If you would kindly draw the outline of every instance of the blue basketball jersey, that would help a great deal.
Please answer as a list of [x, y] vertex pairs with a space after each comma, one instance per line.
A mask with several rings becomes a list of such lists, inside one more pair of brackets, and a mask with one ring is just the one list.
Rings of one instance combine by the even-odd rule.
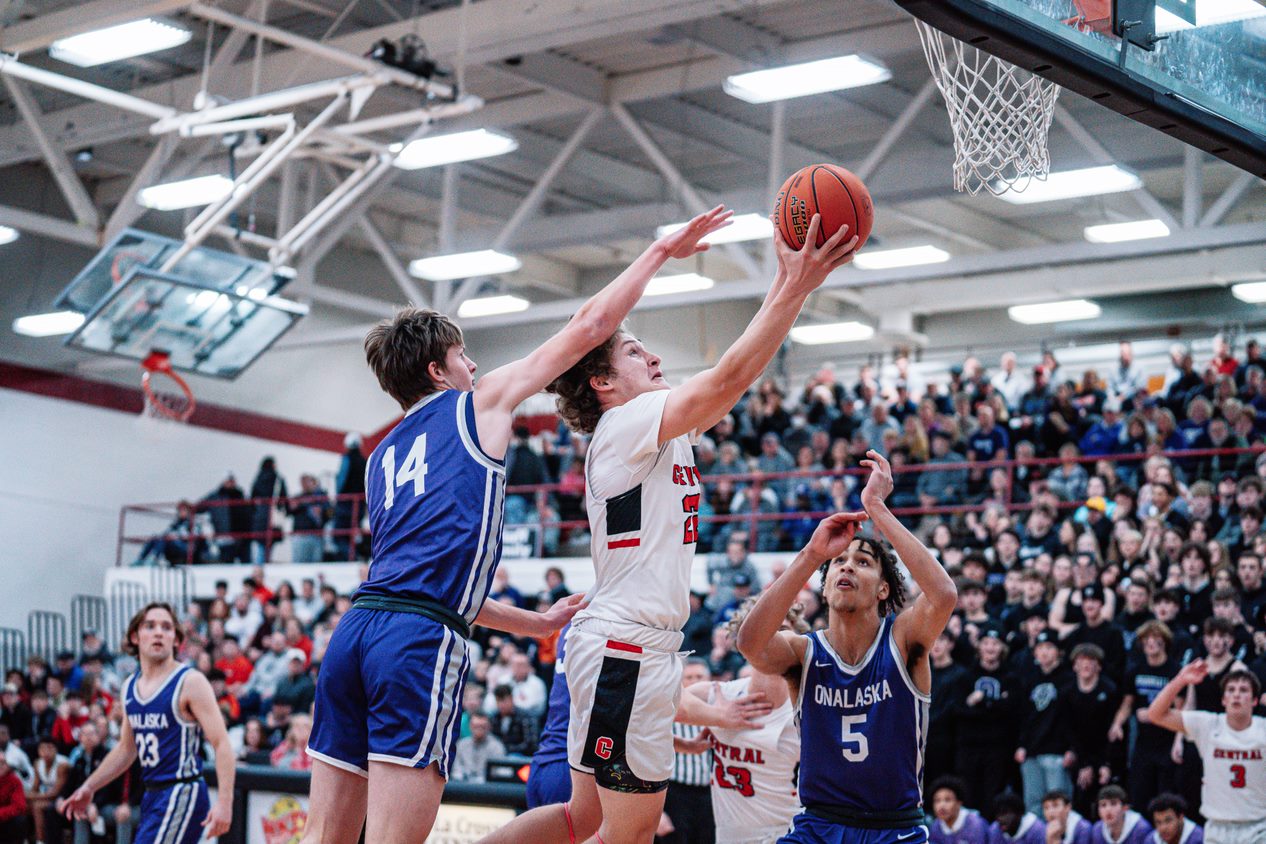
[[147, 698], [141, 698], [138, 688], [140, 673], [133, 674], [125, 683], [123, 693], [125, 712], [134, 737], [143, 780], [146, 784], [195, 777], [202, 774], [202, 731], [196, 722], [188, 721], [180, 714], [179, 699], [184, 682], [192, 668], [182, 665], [172, 672], [156, 692]]
[[456, 611], [472, 623], [483, 605], [500, 559], [505, 473], [503, 463], [483, 453], [476, 434], [473, 393], [442, 389], [420, 400], [373, 451], [366, 467], [366, 497], [372, 536], [372, 561], [367, 578], [356, 594], [429, 600]]
[[841, 807], [855, 812], [893, 812], [921, 808], [924, 752], [931, 697], [918, 691], [908, 674], [892, 635], [893, 615], [883, 619], [877, 637], [859, 665], [849, 665], [832, 649], [823, 630], [809, 633], [800, 687], [799, 713], [801, 732], [800, 794], [805, 807], [816, 804]]

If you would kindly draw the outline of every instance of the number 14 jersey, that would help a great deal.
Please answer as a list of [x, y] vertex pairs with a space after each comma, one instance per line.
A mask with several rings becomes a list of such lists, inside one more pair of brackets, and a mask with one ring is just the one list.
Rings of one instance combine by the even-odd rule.
[[371, 454], [366, 466], [366, 499], [372, 536], [372, 561], [367, 578], [356, 595], [430, 600], [453, 610], [472, 623], [482, 607], [500, 558], [505, 484], [505, 465], [483, 453], [476, 430], [473, 393], [447, 389], [431, 393], [414, 405]]
[[891, 633], [895, 615], [882, 619], [878, 634], [858, 666], [846, 663], [828, 643], [825, 630], [808, 633], [800, 690], [799, 711], [801, 735], [800, 798], [806, 807], [816, 805], [833, 806], [860, 813], [910, 810], [921, 807], [923, 765], [931, 697], [916, 690]]

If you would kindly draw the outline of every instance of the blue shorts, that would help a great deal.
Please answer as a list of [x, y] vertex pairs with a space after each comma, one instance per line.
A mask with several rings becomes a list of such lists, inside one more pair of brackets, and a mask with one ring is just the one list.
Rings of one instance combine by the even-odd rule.
[[802, 812], [793, 819], [791, 830], [779, 840], [779, 844], [926, 844], [930, 838], [926, 826], [918, 825], [902, 829], [863, 829], [825, 820]]
[[526, 791], [527, 808], [531, 809], [546, 805], [564, 803], [570, 800], [572, 790], [571, 769], [566, 757], [555, 760], [551, 760], [538, 764], [534, 761], [529, 774]]
[[190, 783], [179, 783], [165, 789], [144, 792], [140, 808], [140, 818], [133, 838], [134, 844], [193, 844], [201, 839], [205, 831], [202, 825], [210, 809], [208, 786], [204, 781], [198, 780]]
[[438, 762], [440, 775], [447, 778], [457, 738], [463, 688], [469, 665], [468, 643], [451, 629], [427, 617], [412, 613], [354, 608], [342, 616], [321, 664], [313, 712], [314, 721], [307, 751], [311, 757], [366, 777], [370, 759], [421, 769]]

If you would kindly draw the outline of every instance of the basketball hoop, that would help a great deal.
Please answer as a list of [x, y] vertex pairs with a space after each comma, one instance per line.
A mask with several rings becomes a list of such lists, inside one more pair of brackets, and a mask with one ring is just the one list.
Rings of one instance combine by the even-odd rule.
[[141, 381], [145, 404], [143, 415], [152, 418], [164, 419], [181, 423], [188, 422], [196, 408], [196, 402], [192, 391], [185, 380], [173, 370], [168, 353], [154, 350], [141, 363], [143, 373]]
[[933, 77], [947, 104], [955, 142], [954, 188], [975, 195], [983, 188], [996, 195], [1026, 189], [1032, 179], [1046, 180], [1050, 167], [1047, 140], [1059, 87], [1055, 84], [953, 38], [922, 21], [915, 21]]

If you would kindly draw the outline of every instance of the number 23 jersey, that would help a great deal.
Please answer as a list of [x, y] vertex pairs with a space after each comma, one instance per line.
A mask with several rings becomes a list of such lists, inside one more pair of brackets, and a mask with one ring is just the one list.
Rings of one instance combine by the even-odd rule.
[[196, 722], [186, 720], [180, 712], [180, 696], [184, 681], [192, 668], [182, 665], [173, 670], [159, 687], [147, 697], [141, 697], [138, 686], [141, 678], [139, 672], [128, 679], [123, 689], [124, 711], [135, 741], [143, 780], [146, 784], [196, 777], [202, 773], [202, 732]]
[[877, 636], [858, 666], [846, 663], [827, 642], [825, 630], [807, 633], [799, 705], [801, 740], [800, 797], [805, 806], [829, 805], [857, 812], [892, 812], [920, 808], [925, 743], [929, 719], [930, 696], [918, 691], [907, 672], [892, 633], [895, 615], [883, 618]]

